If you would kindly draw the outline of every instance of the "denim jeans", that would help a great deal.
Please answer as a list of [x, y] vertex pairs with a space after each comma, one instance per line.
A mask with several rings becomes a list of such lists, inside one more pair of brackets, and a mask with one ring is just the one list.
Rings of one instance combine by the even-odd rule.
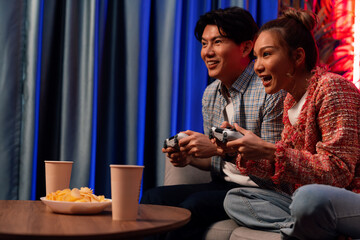
[[277, 232], [281, 232], [283, 239], [303, 239], [309, 240], [313, 239], [326, 240], [336, 239], [340, 236], [346, 236], [355, 239], [360, 239], [360, 195], [344, 189], [325, 185], [312, 184], [301, 187], [293, 194], [292, 200], [288, 197], [270, 190], [251, 188], [237, 188], [230, 190], [225, 198], [224, 203], [225, 210], [229, 216], [233, 219], [240, 225], [255, 229]]
[[227, 194], [224, 201], [224, 206], [225, 210], [230, 217], [231, 218], [240, 225], [255, 229], [260, 229], [265, 231], [280, 232], [280, 229], [286, 227], [290, 227], [293, 222], [290, 215], [290, 211], [289, 207], [291, 203], [291, 197], [286, 195], [281, 194], [271, 190], [258, 188], [245, 188], [241, 187], [230, 190]]
[[342, 235], [350, 237], [353, 239], [360, 239], [360, 195], [344, 189], [325, 185], [311, 184], [313, 185], [306, 185], [298, 189], [293, 196], [293, 201], [290, 207], [292, 216], [294, 219], [294, 225], [288, 228], [281, 229], [282, 233], [290, 237], [294, 237], [300, 239], [336, 239], [338, 235]]

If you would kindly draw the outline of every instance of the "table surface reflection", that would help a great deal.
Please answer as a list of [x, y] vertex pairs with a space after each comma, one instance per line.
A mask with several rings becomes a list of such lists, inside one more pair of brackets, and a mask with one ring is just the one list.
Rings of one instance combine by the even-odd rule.
[[0, 200], [0, 239], [140, 239], [146, 236], [169, 231], [180, 227], [186, 224], [190, 219], [190, 213], [187, 209], [165, 206], [139, 204], [138, 216], [136, 221], [112, 221], [111, 210], [106, 210], [99, 214], [91, 215], [70, 215], [53, 213], [45, 204], [40, 201], [8, 200]]

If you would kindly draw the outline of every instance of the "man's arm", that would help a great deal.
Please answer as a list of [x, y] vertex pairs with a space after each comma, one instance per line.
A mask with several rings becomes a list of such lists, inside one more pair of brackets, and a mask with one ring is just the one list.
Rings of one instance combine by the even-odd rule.
[[211, 158], [196, 158], [192, 156], [189, 156], [190, 160], [190, 165], [191, 165], [199, 169], [207, 171], [210, 171], [211, 167]]
[[[202, 102], [202, 111], [203, 119], [204, 131], [205, 135], [209, 135], [209, 130], [210, 132], [211, 127], [214, 127], [213, 121], [214, 117], [213, 106], [217, 98], [217, 94], [219, 94], [219, 88], [220, 84], [219, 80], [215, 80], [213, 83], [208, 86], [204, 92]], [[222, 174], [222, 158], [219, 156], [214, 156], [209, 159], [209, 169], [211, 172], [213, 177], [214, 176], [221, 176]]]
[[278, 142], [281, 138], [281, 133], [283, 129], [283, 103], [286, 95], [285, 91], [282, 90], [277, 93], [269, 95], [269, 93], [266, 97], [263, 119], [261, 127], [261, 138], [266, 141], [273, 143]]

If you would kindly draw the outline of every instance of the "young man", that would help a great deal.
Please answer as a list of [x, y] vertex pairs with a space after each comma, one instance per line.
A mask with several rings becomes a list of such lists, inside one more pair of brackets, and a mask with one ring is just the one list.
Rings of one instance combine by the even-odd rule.
[[264, 90], [262, 82], [255, 74], [253, 68], [252, 56], [253, 41], [258, 28], [250, 13], [241, 8], [233, 7], [231, 8], [214, 10], [201, 16], [197, 23], [195, 30], [195, 36], [202, 44], [201, 56], [207, 66], [209, 76], [217, 79], [206, 88], [202, 99], [204, 126], [204, 134], [191, 131], [185, 131], [189, 136], [180, 140], [180, 152], [172, 148], [162, 149], [168, 156], [172, 164], [179, 167], [185, 166], [189, 164], [200, 169], [211, 171], [213, 179], [210, 183], [156, 187], [147, 191], [143, 195], [141, 203], [166, 205], [182, 207], [190, 210], [192, 214], [190, 222], [180, 229], [167, 234], [166, 239], [201, 239], [208, 226], [217, 221], [228, 218], [223, 207], [223, 201], [228, 190], [241, 186], [258, 187], [248, 176], [240, 175], [235, 165], [231, 152], [226, 154], [219, 150], [209, 138], [209, 130], [213, 127], [226, 127], [226, 122], [237, 123], [244, 128], [252, 131], [259, 136], [271, 142], [279, 141], [282, 128], [282, 115], [284, 92], [272, 95], [267, 95]]

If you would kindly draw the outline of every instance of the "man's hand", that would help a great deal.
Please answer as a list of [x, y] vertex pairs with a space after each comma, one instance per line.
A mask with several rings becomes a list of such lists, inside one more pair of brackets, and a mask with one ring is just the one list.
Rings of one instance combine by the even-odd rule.
[[206, 158], [218, 155], [217, 148], [215, 144], [210, 141], [209, 137], [203, 134], [189, 130], [185, 131], [185, 133], [190, 136], [185, 138], [184, 138], [179, 141], [180, 151], [185, 153], [186, 151], [187, 155], [191, 155], [198, 158]]
[[230, 122], [225, 121], [221, 124], [220, 128], [229, 128], [233, 129], [235, 127], [233, 126], [229, 123]]
[[172, 164], [176, 167], [183, 167], [187, 166], [190, 162], [191, 159], [187, 157], [187, 156], [186, 152], [182, 152], [174, 148], [170, 147], [166, 148], [163, 148], [162, 151], [163, 153], [167, 153], [167, 156]]

